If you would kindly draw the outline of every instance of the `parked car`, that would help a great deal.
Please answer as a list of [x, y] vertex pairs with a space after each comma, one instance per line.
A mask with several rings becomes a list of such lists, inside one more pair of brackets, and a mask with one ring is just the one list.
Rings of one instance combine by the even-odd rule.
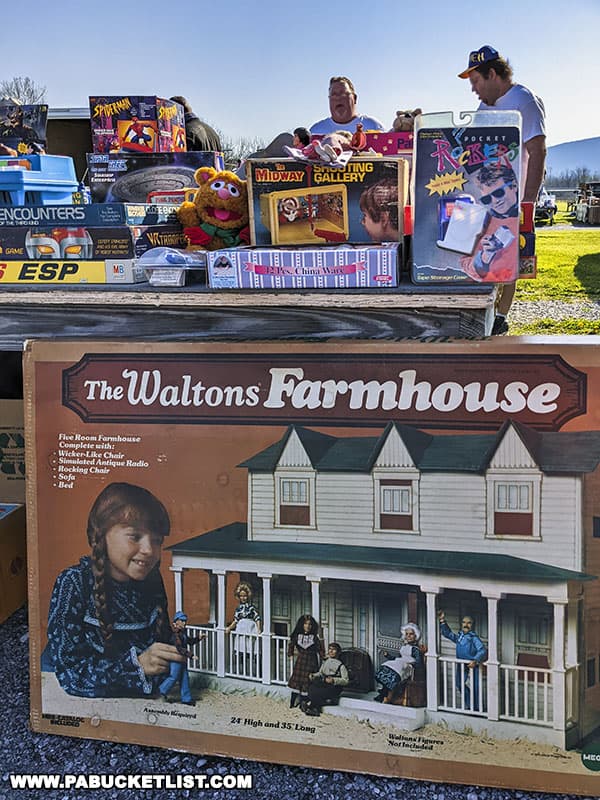
[[535, 222], [544, 221], [552, 225], [554, 221], [554, 216], [557, 211], [556, 196], [548, 193], [546, 189], [543, 186], [540, 190], [536, 204], [535, 213]]

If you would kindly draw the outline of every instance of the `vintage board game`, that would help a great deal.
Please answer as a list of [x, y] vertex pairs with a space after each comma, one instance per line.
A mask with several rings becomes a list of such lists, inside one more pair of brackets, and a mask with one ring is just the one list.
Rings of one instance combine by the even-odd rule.
[[[25, 351], [25, 383], [32, 724], [36, 731], [164, 746], [196, 752], [416, 778], [598, 795], [600, 749], [600, 491], [599, 337], [520, 339], [471, 342], [205, 343], [29, 342]], [[157, 651], [174, 664], [168, 675], [151, 664]]]
[[336, 167], [318, 162], [305, 162], [289, 158], [277, 159], [249, 159], [246, 163], [250, 211], [250, 228], [251, 244], [257, 246], [311, 244], [315, 246], [392, 241], [400, 241], [403, 234], [403, 211], [407, 196], [408, 176], [408, 163], [402, 158], [384, 158], [380, 156], [359, 156], [351, 158], [344, 167]]
[[411, 265], [412, 279], [418, 283], [494, 282], [507, 283], [517, 280], [519, 268], [520, 167], [521, 163], [520, 113], [511, 111], [483, 111], [467, 113], [456, 123], [451, 112], [419, 115], [415, 123], [415, 156], [412, 187], [412, 198], [414, 218]]

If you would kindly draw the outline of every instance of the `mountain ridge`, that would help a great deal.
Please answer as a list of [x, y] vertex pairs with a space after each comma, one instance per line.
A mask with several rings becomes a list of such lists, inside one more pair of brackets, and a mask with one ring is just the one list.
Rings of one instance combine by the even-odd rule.
[[561, 143], [547, 148], [546, 167], [547, 173], [555, 176], [565, 172], [584, 167], [591, 173], [600, 173], [600, 136]]

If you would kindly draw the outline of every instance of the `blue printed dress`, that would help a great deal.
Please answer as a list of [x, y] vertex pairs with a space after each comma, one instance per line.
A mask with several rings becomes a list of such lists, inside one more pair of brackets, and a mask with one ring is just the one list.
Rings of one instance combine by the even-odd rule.
[[97, 617], [93, 596], [94, 581], [90, 557], [82, 557], [78, 565], [67, 568], [57, 578], [51, 598], [48, 621], [48, 645], [42, 657], [42, 668], [55, 671], [61, 687], [69, 694], [84, 697], [146, 696], [152, 694], [156, 681], [146, 677], [137, 656], [155, 642], [155, 625], [159, 612], [156, 595], [149, 593], [145, 581], [110, 582], [109, 612], [113, 625], [113, 633], [110, 647], [106, 646]]

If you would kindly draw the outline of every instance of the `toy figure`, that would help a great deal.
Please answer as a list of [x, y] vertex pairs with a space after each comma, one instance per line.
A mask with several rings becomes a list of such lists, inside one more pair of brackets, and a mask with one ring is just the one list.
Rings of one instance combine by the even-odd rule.
[[419, 643], [421, 636], [420, 628], [414, 623], [409, 623], [401, 627], [403, 643], [396, 658], [384, 662], [376, 673], [375, 678], [383, 686], [375, 700], [379, 702], [390, 703], [401, 694], [406, 682], [412, 679], [416, 668], [423, 667], [423, 654]]
[[356, 152], [358, 152], [366, 149], [367, 145], [367, 141], [365, 133], [363, 131], [363, 123], [357, 123], [356, 130], [352, 136], [350, 143], [351, 149]]
[[250, 584], [246, 582], [241, 582], [237, 585], [234, 595], [240, 601], [235, 610], [233, 620], [226, 628], [227, 635], [233, 631], [235, 635], [234, 640], [234, 648], [239, 660], [244, 660], [246, 656], [256, 656], [257, 648], [257, 641], [250, 637], [261, 634], [260, 615], [252, 603], [253, 593]]
[[123, 136], [123, 148], [126, 149], [126, 144], [129, 143], [151, 150], [152, 138], [152, 128], [144, 122], [139, 120], [136, 114], [131, 113], [131, 122]]
[[300, 707], [307, 715], [316, 716], [320, 715], [323, 705], [336, 703], [345, 687], [349, 682], [348, 670], [341, 660], [341, 647], [337, 642], [331, 642], [328, 647], [327, 656], [322, 663], [318, 671], [309, 675], [308, 699], [301, 701]]
[[302, 149], [310, 144], [311, 138], [309, 131], [303, 127], [299, 127], [294, 130], [293, 148]]
[[333, 163], [338, 161], [343, 152], [352, 151], [351, 143], [352, 135], [349, 131], [340, 130], [333, 133], [325, 135], [320, 139], [315, 139], [307, 146], [302, 149], [302, 154], [307, 158], [311, 160], [319, 160], [325, 163]]
[[359, 201], [359, 206], [364, 215], [361, 221], [372, 240], [376, 242], [399, 241], [398, 183], [393, 180], [386, 178], [367, 187], [361, 194]]
[[417, 108], [410, 111], [397, 111], [392, 126], [392, 130], [396, 132], [412, 132], [414, 129], [415, 118], [422, 113], [422, 108]]
[[296, 654], [296, 658], [292, 672], [287, 685], [293, 690], [290, 699], [290, 709], [299, 704], [308, 697], [308, 689], [310, 682], [310, 674], [318, 671], [320, 659], [324, 654], [322, 644], [318, 636], [318, 625], [315, 619], [308, 613], [299, 618], [291, 635], [288, 651], [290, 657]]
[[162, 543], [170, 528], [169, 517], [163, 504], [147, 489], [127, 483], [110, 483], [98, 496], [89, 513], [86, 533], [92, 554], [81, 558], [79, 564], [66, 569], [57, 578], [51, 598], [48, 621], [48, 645], [42, 657], [42, 669], [55, 672], [61, 686], [68, 694], [85, 697], [150, 696], [156, 688], [159, 676], [168, 670], [171, 662], [183, 663], [184, 659], [170, 642], [166, 594], [159, 568]]
[[[463, 694], [464, 703], [467, 710], [479, 711], [479, 664], [487, 658], [487, 652], [485, 646], [478, 635], [473, 630], [473, 617], [464, 615], [461, 625], [461, 632], [457, 634], [452, 632], [445, 619], [445, 612], [440, 610], [438, 614], [441, 635], [456, 644], [456, 658], [466, 660], [467, 664], [461, 663], [457, 664], [455, 680], [457, 689]], [[473, 677], [472, 687], [469, 686], [471, 673]], [[474, 693], [472, 699], [470, 691], [471, 687]]]
[[199, 186], [192, 202], [186, 200], [177, 211], [177, 215], [184, 228], [184, 233], [188, 237], [190, 249], [199, 249], [214, 250], [247, 244], [249, 240], [248, 224], [249, 220], [249, 213], [247, 195], [247, 183], [228, 170], [219, 172], [211, 167], [201, 167], [195, 173], [195, 179]]
[[206, 634], [195, 636], [190, 635], [186, 630], [187, 616], [184, 612], [179, 611], [174, 615], [172, 627], [173, 633], [172, 642], [180, 655], [184, 658], [183, 662], [171, 662], [169, 669], [169, 676], [161, 682], [158, 688], [162, 699], [168, 703], [173, 702], [168, 696], [169, 691], [179, 682], [180, 688], [180, 698], [182, 704], [194, 706], [195, 702], [192, 698], [190, 687], [187, 660], [192, 656], [187, 646], [196, 644], [206, 638]]

